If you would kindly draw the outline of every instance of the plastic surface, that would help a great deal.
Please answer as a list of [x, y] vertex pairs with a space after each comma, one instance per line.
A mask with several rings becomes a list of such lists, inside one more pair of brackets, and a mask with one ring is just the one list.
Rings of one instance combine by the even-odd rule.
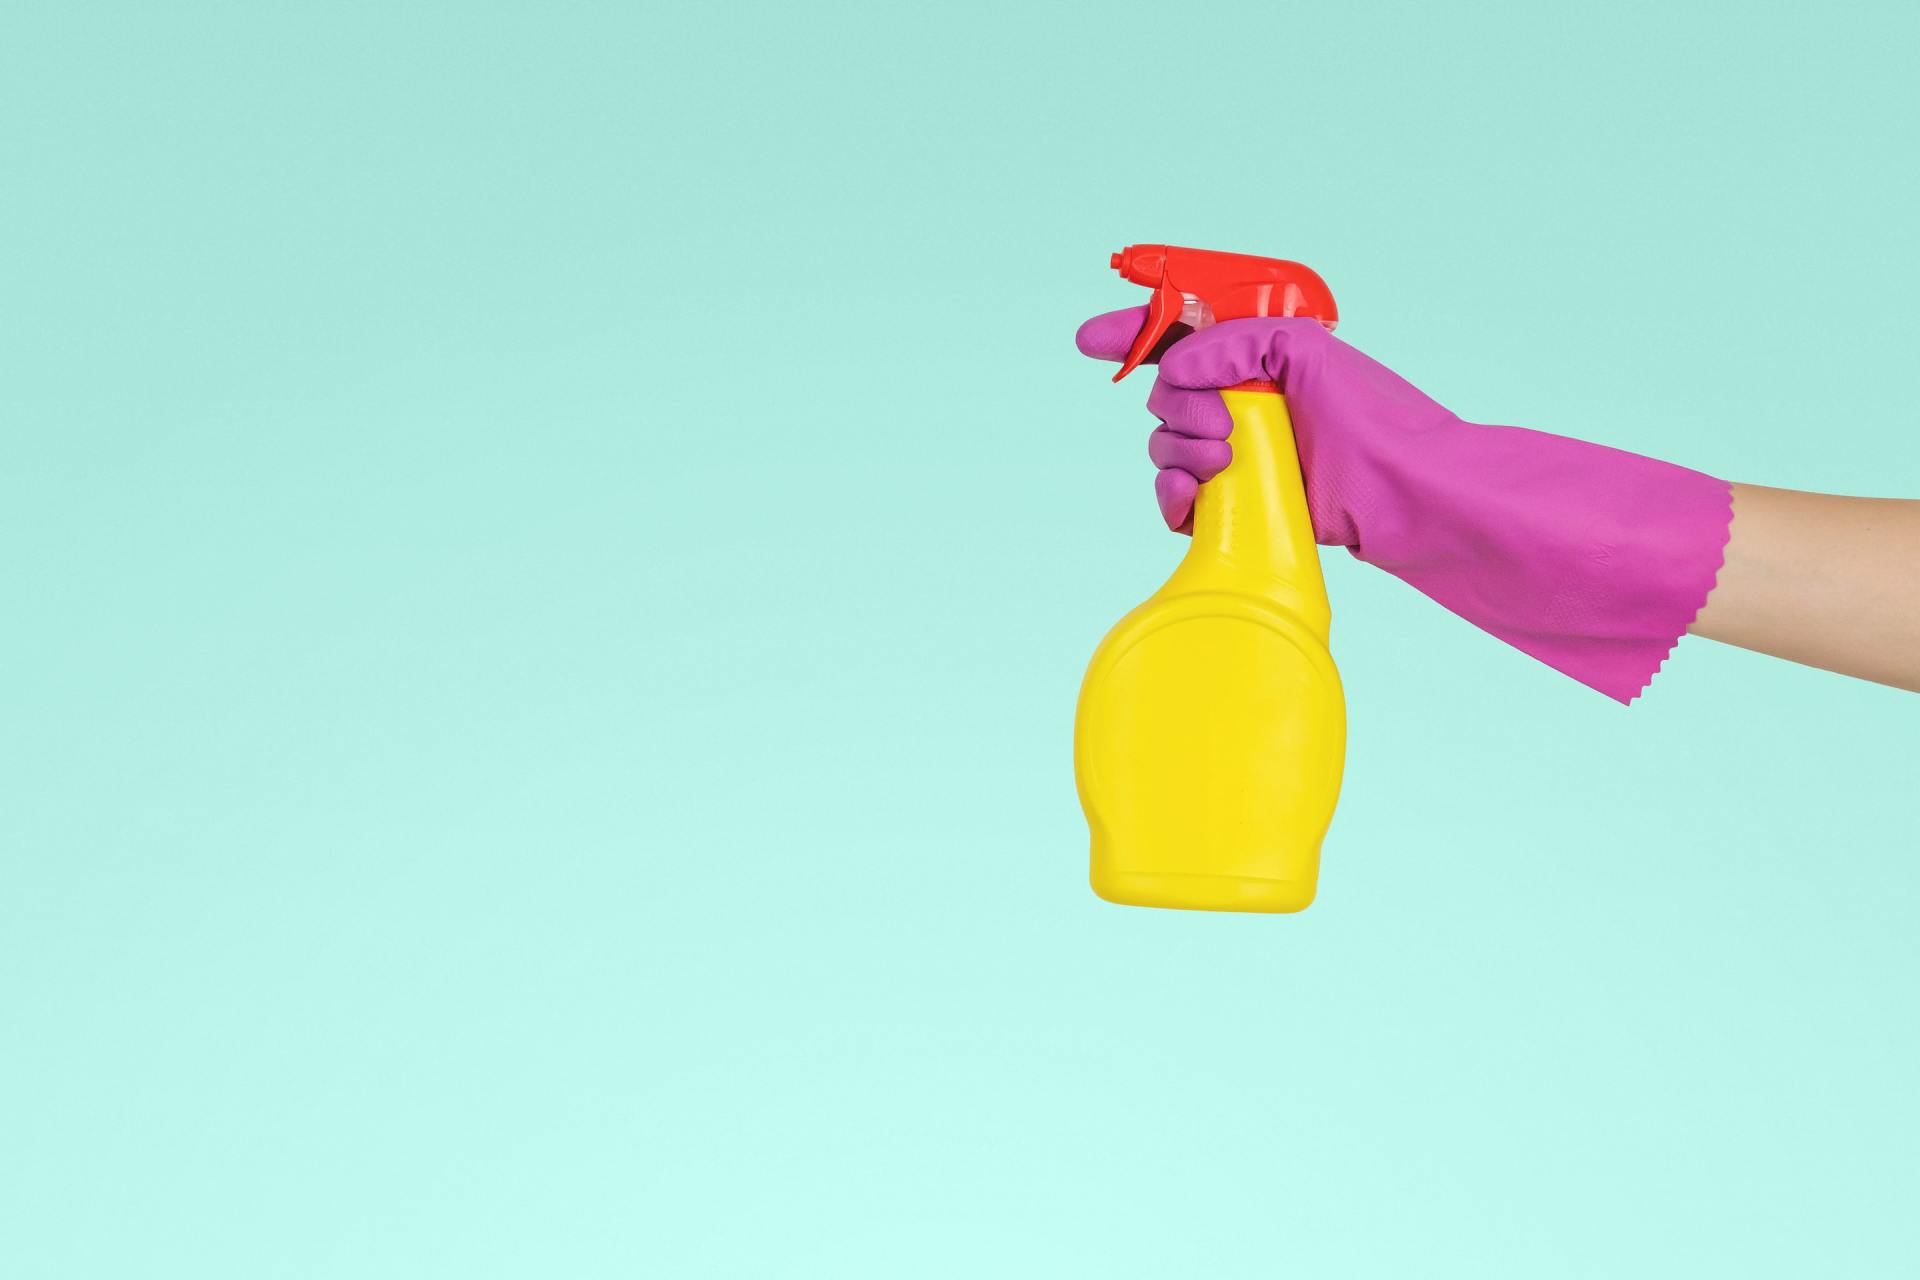
[[1335, 329], [1339, 315], [1330, 291], [1319, 275], [1303, 264], [1287, 260], [1165, 245], [1135, 245], [1111, 256], [1109, 264], [1128, 280], [1154, 289], [1146, 320], [1112, 380], [1118, 382], [1142, 363], [1178, 322], [1198, 328], [1197, 317], [1220, 321], [1261, 316], [1302, 317], [1318, 320], [1329, 330]]
[[1110, 901], [1153, 907], [1285, 913], [1307, 907], [1316, 893], [1320, 845], [1337, 800], [1345, 751], [1345, 699], [1326, 643], [1330, 616], [1285, 401], [1272, 390], [1228, 390], [1223, 395], [1234, 422], [1232, 463], [1199, 490], [1188, 554], [1160, 590], [1119, 622], [1096, 650], [1081, 689], [1075, 736], [1076, 778], [1092, 836], [1091, 881], [1096, 892]]

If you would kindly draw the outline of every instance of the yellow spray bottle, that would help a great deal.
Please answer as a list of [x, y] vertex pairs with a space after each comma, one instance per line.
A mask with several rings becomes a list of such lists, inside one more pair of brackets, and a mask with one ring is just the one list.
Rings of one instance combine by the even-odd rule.
[[[1123, 904], [1204, 910], [1291, 912], [1307, 907], [1316, 891], [1320, 845], [1337, 801], [1345, 748], [1345, 699], [1327, 646], [1330, 615], [1287, 409], [1277, 386], [1252, 382], [1222, 392], [1233, 419], [1231, 464], [1198, 490], [1188, 553], [1163, 586], [1112, 628], [1092, 657], [1080, 695], [1075, 731], [1075, 764], [1080, 799], [1091, 830], [1091, 882], [1099, 896]], [[1174, 328], [1253, 316], [1305, 316], [1333, 327], [1338, 317], [1329, 289], [1313, 270], [1290, 261], [1159, 245], [1135, 245], [1111, 259], [1124, 278], [1153, 288], [1148, 317], [1114, 380], [1134, 370]]]

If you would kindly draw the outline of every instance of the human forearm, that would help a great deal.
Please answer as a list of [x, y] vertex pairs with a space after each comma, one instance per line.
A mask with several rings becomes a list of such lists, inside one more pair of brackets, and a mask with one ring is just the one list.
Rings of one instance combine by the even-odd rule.
[[1725, 561], [1711, 595], [1690, 629], [1691, 633], [1797, 662], [1920, 692], [1920, 501], [1844, 497], [1734, 484], [1734, 518]]
[[[1346, 547], [1513, 646], [1623, 703], [1640, 693], [1683, 631], [1889, 685], [1920, 690], [1920, 501], [1848, 498], [1738, 485], [1660, 461], [1539, 431], [1466, 421], [1311, 319], [1267, 317], [1226, 321], [1186, 336], [1165, 350], [1147, 408], [1161, 423], [1149, 439], [1159, 505], [1169, 527], [1185, 531], [1199, 487], [1231, 464], [1233, 424], [1218, 391], [1253, 379], [1278, 386], [1286, 396], [1317, 542]], [[1117, 361], [1129, 350], [1147, 309], [1135, 308], [1090, 319], [1076, 337], [1085, 354]]]

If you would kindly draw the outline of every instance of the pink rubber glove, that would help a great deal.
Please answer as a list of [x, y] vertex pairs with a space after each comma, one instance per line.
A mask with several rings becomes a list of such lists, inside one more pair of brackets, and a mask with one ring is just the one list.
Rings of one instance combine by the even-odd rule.
[[[1466, 423], [1391, 371], [1307, 319], [1259, 318], [1224, 322], [1184, 337], [1165, 350], [1147, 408], [1163, 423], [1149, 441], [1161, 511], [1171, 529], [1189, 528], [1194, 493], [1231, 460], [1231, 419], [1216, 389], [1259, 378], [1276, 383], [1288, 399], [1317, 542], [1340, 546], [1397, 576], [1450, 610], [1536, 659], [1625, 704], [1643, 690], [1703, 605], [1719, 572], [1731, 522], [1731, 487], [1704, 474], [1616, 449], [1527, 429]], [[1098, 315], [1080, 328], [1076, 343], [1087, 356], [1120, 360], [1144, 320], [1145, 307]]]

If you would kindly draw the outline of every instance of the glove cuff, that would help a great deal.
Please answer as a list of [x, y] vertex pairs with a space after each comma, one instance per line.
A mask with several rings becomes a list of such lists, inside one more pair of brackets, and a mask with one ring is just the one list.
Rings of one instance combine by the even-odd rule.
[[1447, 429], [1420, 433], [1390, 460], [1380, 459], [1387, 502], [1353, 514], [1356, 556], [1391, 572], [1447, 608], [1523, 652], [1624, 704], [1641, 694], [1706, 602], [1722, 565], [1733, 516], [1730, 485], [1694, 470], [1595, 444], [1519, 428], [1460, 423]]

